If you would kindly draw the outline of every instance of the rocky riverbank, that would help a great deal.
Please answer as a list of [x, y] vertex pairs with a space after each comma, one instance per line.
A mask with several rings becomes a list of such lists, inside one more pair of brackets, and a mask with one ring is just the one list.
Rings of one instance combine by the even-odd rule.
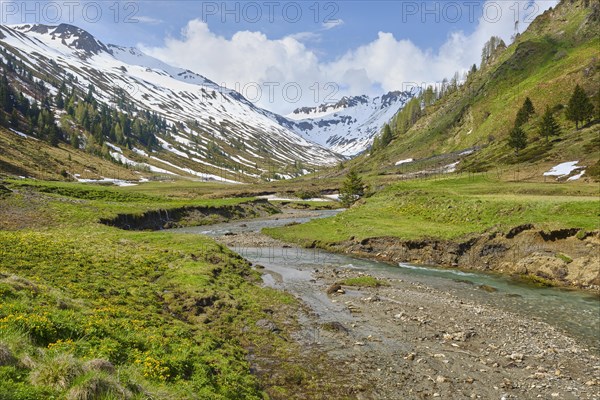
[[360, 257], [395, 263], [403, 262], [499, 273], [522, 278], [541, 285], [575, 287], [600, 292], [600, 231], [588, 232], [577, 229], [565, 229], [550, 231], [539, 230], [532, 225], [523, 225], [514, 228], [505, 233], [495, 231], [473, 236], [461, 241], [454, 241], [434, 239], [412, 240], [404, 240], [393, 237], [378, 237], [365, 239], [361, 241], [352, 240], [328, 244], [313, 242], [310, 246], [322, 248], [329, 251], [350, 254]]
[[[301, 344], [307, 360], [322, 360], [313, 369], [325, 374], [312, 384], [325, 385], [338, 385], [348, 398], [365, 399], [422, 399], [431, 398], [454, 399], [468, 398], [489, 399], [600, 399], [600, 360], [597, 352], [550, 325], [534, 318], [527, 318], [478, 301], [476, 295], [486, 295], [486, 287], [468, 286], [460, 291], [443, 291], [418, 280], [393, 278], [383, 273], [364, 273], [353, 269], [290, 265], [275, 260], [273, 264], [260, 267], [268, 284], [291, 293], [301, 301], [302, 306], [295, 312], [301, 328], [292, 335]], [[253, 232], [225, 235], [218, 239], [233, 249], [244, 247], [284, 248], [289, 245]], [[278, 316], [275, 310], [272, 321], [263, 321], [272, 333], [285, 328], [278, 325]], [[362, 283], [372, 286], [353, 286]]]

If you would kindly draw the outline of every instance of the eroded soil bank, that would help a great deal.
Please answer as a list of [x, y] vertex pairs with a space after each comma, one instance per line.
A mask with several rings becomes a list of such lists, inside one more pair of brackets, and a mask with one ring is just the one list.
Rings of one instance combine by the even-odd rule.
[[434, 239], [412, 240], [403, 240], [392, 237], [382, 237], [370, 238], [360, 241], [352, 240], [331, 244], [314, 242], [308, 247], [318, 247], [330, 251], [350, 254], [360, 257], [395, 263], [412, 263], [462, 269], [495, 272], [520, 277], [544, 285], [569, 286], [600, 291], [600, 232], [584, 232], [578, 229], [565, 229], [550, 231], [537, 230], [533, 225], [523, 225], [513, 228], [508, 233], [490, 232], [474, 236], [463, 241], [454, 241]]
[[156, 210], [148, 211], [142, 214], [119, 214], [114, 218], [102, 218], [99, 222], [103, 224], [116, 227], [127, 230], [156, 230], [213, 224], [234, 220], [263, 217], [281, 212], [277, 207], [265, 200], [257, 199], [233, 205], [209, 206], [189, 206], [177, 208]]

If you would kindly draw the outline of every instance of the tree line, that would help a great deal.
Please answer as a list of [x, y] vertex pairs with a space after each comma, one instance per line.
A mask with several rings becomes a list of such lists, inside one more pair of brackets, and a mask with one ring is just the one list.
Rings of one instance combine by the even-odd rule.
[[[151, 150], [159, 145], [157, 134], [167, 135], [171, 133], [166, 120], [155, 113], [147, 110], [139, 110], [127, 97], [125, 92], [119, 88], [114, 90], [113, 106], [96, 102], [95, 86], [89, 85], [86, 92], [82, 92], [78, 84], [77, 78], [69, 74], [63, 76], [63, 82], [53, 79], [51, 85], [58, 89], [53, 96], [43, 80], [36, 78], [30, 70], [6, 51], [1, 51], [4, 58], [0, 57], [0, 125], [28, 134], [55, 146], [62, 142], [71, 144], [74, 148], [83, 148], [94, 153], [100, 153], [104, 142], [108, 141], [130, 148], [136, 145]], [[60, 124], [55, 118], [60, 115]]]
[[[478, 70], [477, 66], [474, 63], [469, 70], [463, 74], [462, 79], [459, 71], [455, 72], [451, 79], [444, 78], [439, 85], [429, 85], [416, 96], [409, 100], [406, 104], [394, 117], [390, 123], [385, 124], [380, 133], [375, 136], [370, 151], [375, 152], [387, 146], [391, 141], [395, 135], [401, 135], [407, 132], [419, 119], [424, 113], [425, 109], [433, 105], [438, 101], [458, 91], [464, 84], [469, 82]], [[506, 49], [506, 45], [501, 38], [494, 36], [484, 45], [482, 52], [481, 69], [492, 61], [500, 51]]]
[[[575, 128], [579, 130], [579, 124], [586, 122], [589, 123], [594, 119], [594, 111], [595, 107], [586, 92], [580, 85], [576, 85], [567, 105], [565, 115], [568, 120], [575, 123]], [[523, 127], [535, 113], [535, 109], [531, 100], [528, 96], [518, 111], [513, 127], [510, 132], [507, 141], [508, 145], [514, 150], [518, 157], [519, 151], [527, 148], [528, 142], [528, 137]], [[537, 125], [537, 129], [539, 136], [545, 138], [547, 143], [551, 137], [560, 135], [562, 131], [560, 126], [553, 114], [562, 106], [553, 107], [547, 106], [545, 111], [539, 120]]]

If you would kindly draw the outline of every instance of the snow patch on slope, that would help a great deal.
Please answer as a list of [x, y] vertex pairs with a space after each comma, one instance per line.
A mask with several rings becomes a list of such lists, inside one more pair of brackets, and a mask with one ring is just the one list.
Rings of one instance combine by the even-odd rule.
[[584, 168], [582, 167], [578, 167], [577, 165], [579, 161], [573, 161], [569, 162], [565, 162], [557, 165], [553, 167], [542, 175], [547, 176], [556, 176], [560, 177], [569, 175], [575, 170], [579, 168]]

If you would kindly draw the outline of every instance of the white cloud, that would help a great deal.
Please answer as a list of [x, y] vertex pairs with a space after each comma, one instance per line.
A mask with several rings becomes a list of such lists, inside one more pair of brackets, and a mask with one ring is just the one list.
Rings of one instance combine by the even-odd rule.
[[322, 38], [321, 34], [316, 32], [313, 32], [307, 31], [305, 32], [300, 32], [289, 35], [289, 37], [297, 40], [301, 42], [320, 42]]
[[[295, 100], [296, 94], [294, 90], [296, 84], [301, 87], [305, 98], [310, 98], [308, 88], [322, 76], [318, 59], [315, 53], [310, 50], [297, 38], [289, 36], [275, 40], [270, 39], [264, 34], [259, 32], [239, 31], [229, 39], [211, 32], [206, 23], [196, 19], [189, 22], [183, 31], [181, 39], [175, 38], [167, 38], [162, 48], [149, 48], [141, 46], [144, 52], [170, 63], [201, 73], [213, 81], [231, 88], [240, 89], [244, 95], [244, 85], [251, 86], [254, 94], [256, 82], [265, 90], [258, 102], [263, 107], [283, 112], [295, 108], [296, 103], [286, 101], [282, 93], [284, 84], [294, 84], [286, 88], [288, 100]], [[272, 81], [275, 86], [273, 103], [269, 97], [269, 85]]]
[[[550, 7], [556, 5], [556, 0], [519, 1], [518, 11], [514, 2], [492, 1], [486, 2], [475, 30], [469, 34], [459, 31], [449, 33], [446, 41], [439, 49], [421, 49], [409, 40], [395, 37], [392, 33], [380, 32], [374, 41], [351, 50], [332, 62], [322, 62], [314, 51], [304, 43], [320, 40], [320, 32], [303, 32], [277, 39], [271, 39], [261, 32], [239, 31], [229, 39], [211, 32], [205, 22], [192, 19], [182, 31], [181, 38], [167, 38], [163, 46], [154, 48], [142, 47], [143, 51], [172, 64], [193, 70], [217, 82], [240, 91], [244, 94], [244, 85], [252, 83], [252, 93], [254, 98], [256, 82], [264, 88], [262, 96], [256, 101], [258, 105], [277, 112], [286, 113], [299, 106], [321, 102], [332, 91], [324, 86], [329, 82], [336, 82], [340, 89], [336, 96], [364, 94], [380, 94], [379, 91], [402, 90], [412, 83], [434, 82], [451, 77], [457, 71], [464, 71], [474, 63], [479, 64], [481, 51], [484, 44], [492, 35], [501, 36], [508, 44], [515, 28], [515, 19], [519, 19], [521, 32], [539, 14]], [[340, 20], [335, 23], [323, 24], [322, 32], [340, 25], [344, 22]], [[269, 98], [269, 81], [280, 85], [274, 88], [274, 99]], [[295, 101], [297, 87], [302, 88], [302, 97]], [[316, 91], [315, 82], [320, 84], [319, 92]], [[287, 84], [287, 93], [282, 89]]]
[[154, 25], [162, 24], [164, 21], [160, 19], [152, 18], [154, 17], [144, 16], [137, 16], [134, 18], [133, 19], [138, 21], [138, 22], [147, 24]]
[[[520, 20], [521, 31], [538, 15], [550, 7], [556, 5], [557, 1], [551, 0], [538, 0], [534, 2], [524, 1], [519, 2], [520, 8], [515, 7], [516, 2], [488, 2], [474, 32], [468, 35], [461, 31], [451, 32], [446, 41], [437, 51], [421, 49], [408, 40], [397, 39], [390, 33], [380, 32], [377, 39], [370, 43], [348, 52], [337, 60], [323, 68], [341, 77], [348, 69], [363, 67], [367, 72], [368, 78], [374, 83], [379, 83], [385, 91], [403, 89], [413, 83], [438, 82], [445, 78], [451, 78], [456, 71], [463, 72], [473, 64], [480, 64], [481, 49], [491, 36], [500, 36], [508, 45], [515, 30], [515, 19]], [[354, 92], [365, 85], [362, 83], [356, 87], [351, 87], [350, 92]], [[520, 11], [519, 15], [515, 17], [515, 11]]]
[[322, 27], [323, 29], [328, 30], [332, 29], [343, 24], [345, 22], [341, 19], [337, 19], [333, 20], [330, 20], [323, 22]]

